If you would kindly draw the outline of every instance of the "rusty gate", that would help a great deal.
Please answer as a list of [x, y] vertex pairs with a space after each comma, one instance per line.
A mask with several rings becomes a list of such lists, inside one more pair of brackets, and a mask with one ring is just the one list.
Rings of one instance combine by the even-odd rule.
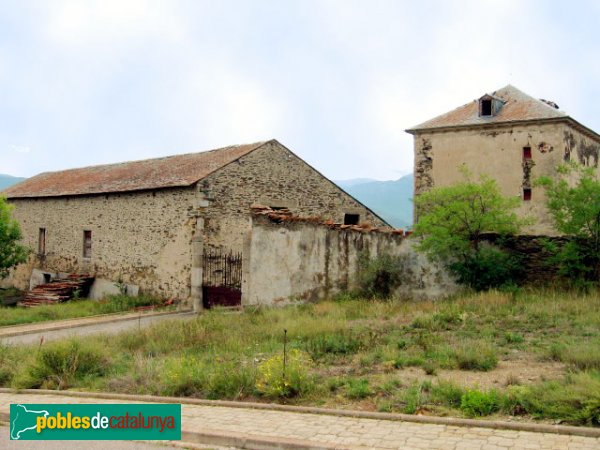
[[214, 306], [237, 306], [241, 305], [242, 263], [242, 253], [227, 252], [219, 249], [207, 249], [203, 256], [203, 280], [202, 284], [203, 302], [205, 308], [210, 308]]

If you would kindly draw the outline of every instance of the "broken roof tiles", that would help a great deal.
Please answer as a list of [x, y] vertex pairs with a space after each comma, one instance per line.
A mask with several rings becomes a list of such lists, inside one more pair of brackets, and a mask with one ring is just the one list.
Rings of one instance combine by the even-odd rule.
[[290, 223], [294, 222], [307, 223], [325, 226], [331, 229], [338, 230], [346, 230], [362, 232], [372, 232], [387, 233], [405, 236], [411, 234], [401, 229], [395, 229], [388, 227], [377, 228], [369, 224], [351, 225], [336, 223], [331, 220], [324, 220], [319, 217], [310, 217], [294, 216], [287, 208], [274, 210], [267, 206], [256, 204], [251, 205], [251, 211], [254, 216], [266, 218], [272, 222], [280, 224], [283, 223]]

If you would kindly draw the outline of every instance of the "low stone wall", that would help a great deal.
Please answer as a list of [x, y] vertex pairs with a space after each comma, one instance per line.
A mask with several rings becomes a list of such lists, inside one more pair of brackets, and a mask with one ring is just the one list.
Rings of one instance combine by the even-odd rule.
[[401, 262], [401, 283], [393, 295], [409, 298], [426, 299], [443, 297], [456, 291], [457, 287], [447, 273], [413, 250], [413, 241], [401, 232], [319, 222], [315, 219], [306, 219], [265, 214], [255, 214], [252, 218], [252, 225], [244, 246], [242, 297], [242, 305], [281, 304], [294, 300], [315, 301], [328, 298], [340, 292], [356, 288], [360, 271], [358, 262], [360, 253], [365, 252], [372, 258], [385, 253], [398, 257]]

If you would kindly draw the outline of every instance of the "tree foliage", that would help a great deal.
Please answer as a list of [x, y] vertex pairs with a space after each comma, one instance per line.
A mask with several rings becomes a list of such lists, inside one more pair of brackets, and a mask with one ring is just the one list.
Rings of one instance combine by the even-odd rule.
[[5, 198], [0, 196], [0, 278], [6, 277], [10, 268], [14, 267], [18, 264], [26, 261], [28, 253], [28, 249], [19, 242], [22, 236], [18, 222], [12, 216], [12, 206], [7, 203]]
[[[509, 283], [517, 264], [514, 258], [498, 249], [490, 250], [489, 245], [482, 245], [483, 236], [487, 233], [506, 235], [516, 234], [527, 221], [518, 217], [514, 211], [520, 202], [519, 198], [507, 198], [502, 195], [495, 180], [483, 175], [475, 182], [465, 170], [463, 181], [450, 186], [434, 188], [416, 197], [415, 204], [419, 215], [414, 234], [422, 239], [417, 249], [427, 254], [433, 259], [443, 262], [457, 277], [458, 281], [480, 290]], [[489, 266], [494, 266], [496, 275], [481, 279]]]
[[554, 220], [556, 229], [571, 239], [561, 248], [556, 250], [556, 259], [561, 273], [573, 280], [598, 282], [600, 275], [600, 180], [596, 175], [593, 168], [588, 168], [572, 164], [559, 166], [558, 171], [560, 176], [556, 178], [543, 177], [538, 180], [538, 184], [546, 188], [547, 206]]

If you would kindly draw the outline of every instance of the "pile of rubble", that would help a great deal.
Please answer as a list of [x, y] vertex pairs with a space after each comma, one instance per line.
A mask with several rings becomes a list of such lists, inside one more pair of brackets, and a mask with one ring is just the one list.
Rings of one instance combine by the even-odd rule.
[[400, 229], [395, 229], [387, 227], [382, 227], [378, 228], [366, 223], [357, 225], [347, 225], [333, 222], [332, 220], [324, 220], [319, 217], [306, 217], [294, 216], [289, 209], [285, 208], [273, 209], [270, 207], [254, 203], [251, 207], [252, 214], [259, 216], [266, 216], [273, 222], [277, 223], [290, 222], [300, 222], [317, 224], [326, 226], [331, 229], [348, 230], [364, 232], [376, 232], [396, 234], [407, 236], [411, 233]]
[[67, 301], [75, 297], [86, 297], [95, 278], [88, 275], [71, 274], [65, 278], [55, 279], [47, 283], [39, 285], [27, 292], [23, 300], [18, 302], [18, 306], [31, 307], [42, 305], [59, 303]]

